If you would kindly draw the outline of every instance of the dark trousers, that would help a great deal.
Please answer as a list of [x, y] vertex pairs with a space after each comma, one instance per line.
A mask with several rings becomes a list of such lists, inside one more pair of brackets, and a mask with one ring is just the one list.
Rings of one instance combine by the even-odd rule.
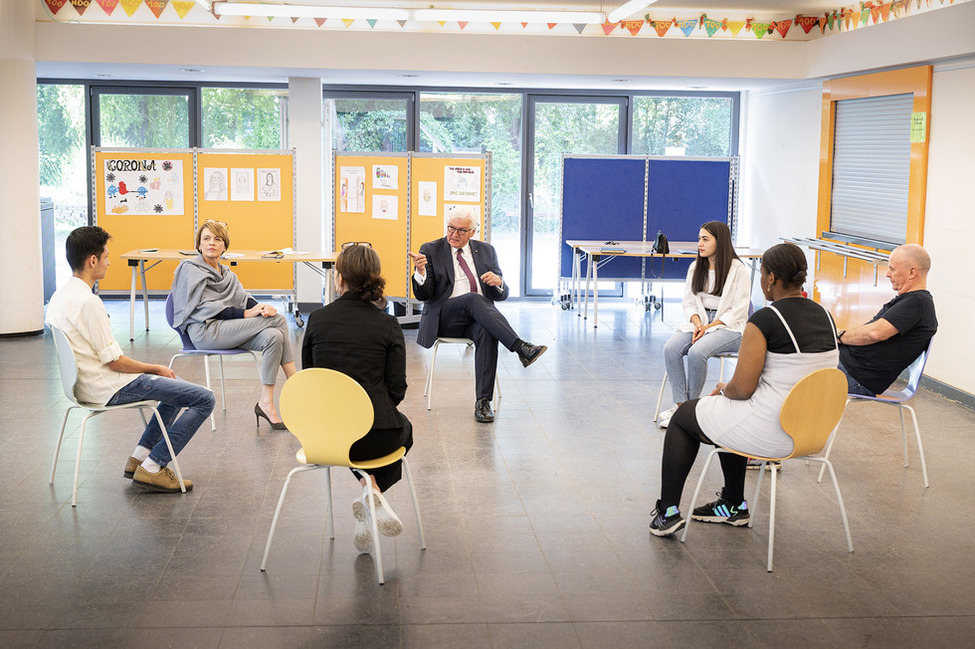
[[853, 394], [874, 397], [877, 395], [873, 391], [861, 385], [857, 379], [851, 375], [841, 362], [838, 365], [838, 369], [843, 372], [847, 379], [848, 383], [848, 394]]
[[467, 337], [475, 342], [475, 389], [477, 398], [493, 399], [498, 355], [498, 342], [512, 351], [519, 338], [506, 319], [498, 310], [492, 301], [476, 293], [470, 293], [448, 300], [441, 306], [438, 335], [445, 337]]
[[[400, 412], [401, 419], [403, 423], [401, 427], [376, 429], [371, 430], [362, 438], [353, 443], [350, 449], [349, 456], [352, 461], [362, 461], [376, 459], [391, 453], [404, 446], [408, 452], [413, 445], [412, 430], [411, 422]], [[372, 469], [365, 471], [375, 478], [380, 492], [384, 492], [401, 479], [402, 475], [402, 462], [398, 461], [393, 464], [376, 469]]]

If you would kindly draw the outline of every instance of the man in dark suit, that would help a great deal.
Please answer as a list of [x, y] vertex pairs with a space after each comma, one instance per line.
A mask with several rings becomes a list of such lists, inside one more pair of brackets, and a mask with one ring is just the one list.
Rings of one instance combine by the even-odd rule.
[[498, 355], [498, 342], [517, 354], [525, 367], [534, 362], [548, 348], [522, 341], [493, 303], [507, 298], [509, 291], [502, 278], [495, 250], [490, 244], [472, 239], [477, 229], [477, 220], [470, 209], [460, 209], [449, 218], [446, 237], [422, 244], [419, 253], [409, 253], [415, 268], [412, 283], [414, 296], [425, 304], [416, 341], [425, 348], [431, 348], [438, 337], [465, 337], [474, 340], [476, 386], [475, 418], [480, 422], [491, 422], [495, 418], [490, 403], [493, 397]]

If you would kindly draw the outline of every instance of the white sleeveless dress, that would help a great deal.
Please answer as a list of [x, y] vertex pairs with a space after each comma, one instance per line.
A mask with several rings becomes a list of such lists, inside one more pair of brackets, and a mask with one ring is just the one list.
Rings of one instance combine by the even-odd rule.
[[[700, 427], [710, 440], [721, 446], [743, 453], [765, 457], [786, 457], [793, 451], [793, 440], [782, 430], [779, 420], [781, 408], [791, 388], [808, 374], [819, 369], [837, 367], [839, 358], [838, 347], [824, 352], [808, 353], [801, 352], [797, 341], [784, 317], [772, 304], [768, 306], [783, 323], [797, 353], [766, 353], [765, 366], [755, 391], [748, 400], [733, 400], [720, 395], [704, 397], [699, 400], [695, 412]], [[835, 341], [835, 327], [826, 309], [822, 308], [823, 314], [829, 321]]]

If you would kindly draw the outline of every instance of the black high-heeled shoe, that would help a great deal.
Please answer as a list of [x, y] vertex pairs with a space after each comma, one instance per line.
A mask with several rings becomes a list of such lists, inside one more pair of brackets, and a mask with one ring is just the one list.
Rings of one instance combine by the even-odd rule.
[[268, 416], [263, 410], [258, 403], [255, 406], [254, 410], [256, 417], [256, 426], [259, 428], [260, 419], [263, 418], [267, 421], [273, 430], [287, 430], [286, 424], [283, 422], [272, 422]]

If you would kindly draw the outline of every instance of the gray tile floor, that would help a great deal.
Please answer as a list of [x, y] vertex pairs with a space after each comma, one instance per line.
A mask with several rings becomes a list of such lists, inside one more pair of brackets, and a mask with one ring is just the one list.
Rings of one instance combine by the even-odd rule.
[[[258, 568], [276, 500], [299, 444], [290, 434], [254, 428], [252, 406], [259, 393], [253, 365], [243, 358], [227, 364], [227, 411], [218, 411], [216, 433], [203, 427], [179, 458], [197, 488], [185, 496], [142, 494], [120, 475], [140, 430], [137, 413], [96, 417], [86, 433], [78, 508], [69, 506], [78, 420], [71, 426], [54, 486], [48, 484], [51, 455], [64, 408], [51, 336], [0, 340], [0, 646], [279, 647], [641, 647], [645, 646], [972, 647], [975, 634], [973, 445], [975, 413], [926, 391], [913, 399], [924, 434], [931, 487], [923, 490], [919, 465], [903, 468], [895, 411], [869, 403], [849, 409], [834, 454], [857, 551], [848, 554], [830, 485], [815, 483], [817, 467], [791, 462], [780, 480], [775, 572], [765, 573], [768, 517], [758, 515], [754, 529], [694, 524], [686, 545], [648, 535], [648, 516], [658, 493], [662, 433], [649, 423], [663, 370], [660, 353], [673, 325], [630, 305], [605, 301], [596, 332], [575, 315], [545, 304], [511, 303], [503, 307], [523, 337], [551, 348], [531, 369], [502, 351], [502, 400], [495, 424], [474, 423], [472, 359], [456, 346], [441, 350], [432, 412], [425, 409], [422, 388], [429, 357], [407, 330], [409, 390], [403, 409], [415, 424], [416, 444], [411, 454], [427, 535], [427, 550], [420, 552], [408, 490], [403, 483], [389, 493], [406, 526], [403, 536], [383, 540], [386, 585], [377, 585], [371, 556], [358, 556], [352, 546], [351, 506], [357, 484], [343, 471], [335, 471], [336, 539], [326, 539], [321, 471], [295, 478], [265, 575]], [[179, 343], [162, 318], [161, 303], [152, 304], [153, 330], [129, 344], [127, 303], [109, 302], [117, 336], [128, 355], [166, 364]], [[182, 359], [175, 369], [188, 379], [203, 382], [200, 360]], [[705, 493], [719, 488], [719, 472], [714, 468]], [[767, 512], [767, 489], [758, 508]]]

